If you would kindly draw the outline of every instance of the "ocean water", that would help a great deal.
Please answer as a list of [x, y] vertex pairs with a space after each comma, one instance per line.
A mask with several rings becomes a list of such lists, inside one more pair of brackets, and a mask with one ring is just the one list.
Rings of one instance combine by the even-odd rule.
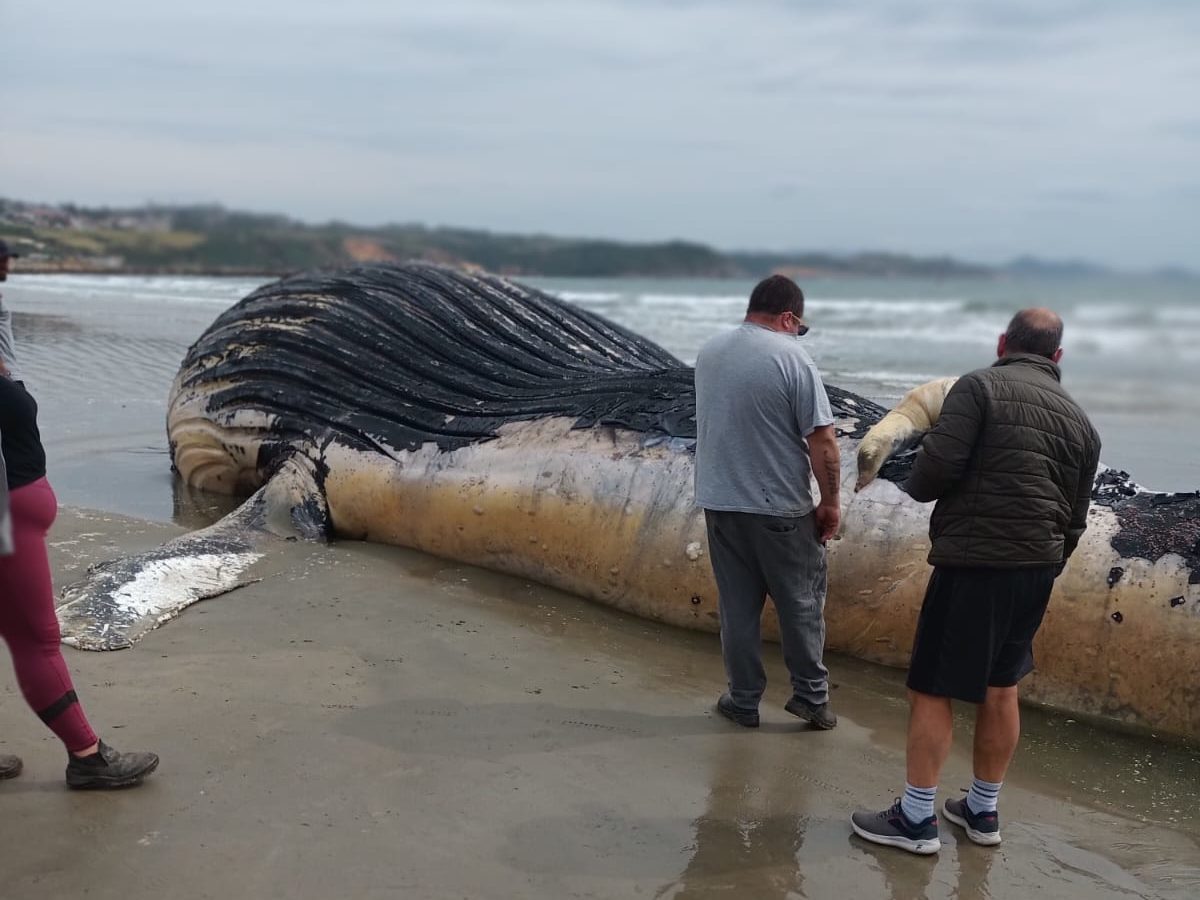
[[[1200, 482], [1200, 284], [1114, 277], [1083, 280], [1013, 281], [836, 278], [803, 280], [811, 331], [803, 340], [829, 382], [890, 406], [909, 388], [933, 378], [960, 373], [992, 362], [997, 338], [1014, 310], [1027, 305], [1050, 305], [1065, 317], [1063, 381], [1091, 415], [1104, 440], [1104, 462], [1130, 472], [1142, 484], [1160, 490], [1195, 490]], [[40, 418], [52, 482], [62, 503], [196, 525], [228, 506], [225, 501], [180, 490], [171, 473], [165, 431], [166, 400], [178, 365], [188, 347], [221, 311], [254, 289], [262, 280], [241, 278], [109, 276], [23, 276], [17, 272], [3, 288], [6, 304], [15, 311], [18, 348], [26, 381], [41, 406]], [[689, 364], [705, 339], [741, 320], [752, 281], [617, 279], [525, 279], [528, 283], [602, 314], [658, 342]]]

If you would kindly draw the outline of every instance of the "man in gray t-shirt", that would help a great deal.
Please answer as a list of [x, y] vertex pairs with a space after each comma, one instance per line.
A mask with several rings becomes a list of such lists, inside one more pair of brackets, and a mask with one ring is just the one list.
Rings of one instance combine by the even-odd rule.
[[[0, 296], [0, 377], [16, 377], [11, 320], [11, 313], [4, 305]], [[11, 523], [9, 509], [6, 470], [2, 454], [0, 454], [0, 555], [10, 555], [12, 551]], [[8, 275], [10, 259], [20, 256], [11, 251], [5, 241], [0, 240], [0, 281], [5, 281]]]
[[[695, 476], [696, 504], [705, 510], [710, 557], [718, 586], [722, 647], [730, 690], [717, 701], [718, 712], [737, 723], [752, 728], [759, 724], [758, 706], [767, 681], [761, 658], [761, 617], [766, 595], [770, 594], [778, 614], [782, 644], [794, 691], [785, 709], [821, 728], [833, 728], [838, 720], [828, 706], [828, 673], [822, 662], [825, 631], [823, 613], [826, 588], [825, 543], [839, 528], [840, 459], [829, 401], [816, 366], [796, 338], [808, 332], [803, 318], [804, 295], [794, 281], [773, 275], [755, 286], [744, 322], [737, 329], [715, 336], [702, 347], [696, 363], [697, 433]], [[814, 506], [811, 484], [815, 473], [821, 500]]]
[[[12, 333], [11, 311], [4, 306], [2, 296], [0, 294], [0, 374], [5, 374], [18, 380], [20, 376], [16, 374], [16, 364]], [[5, 241], [0, 240], [0, 282], [7, 280], [10, 260], [21, 256], [11, 250]]]

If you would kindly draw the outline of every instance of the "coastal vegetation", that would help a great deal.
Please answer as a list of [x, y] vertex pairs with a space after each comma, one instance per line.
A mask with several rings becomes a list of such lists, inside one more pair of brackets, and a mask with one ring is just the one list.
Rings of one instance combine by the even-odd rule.
[[759, 277], [776, 271], [798, 277], [836, 275], [933, 277], [994, 277], [1007, 271], [945, 257], [920, 257], [880, 252], [839, 255], [823, 252], [729, 252], [682, 240], [651, 243], [495, 233], [489, 231], [404, 224], [364, 227], [337, 221], [314, 225], [279, 215], [232, 211], [216, 205], [149, 205], [132, 208], [88, 208], [71, 204], [40, 204], [0, 198], [0, 236], [23, 255], [21, 271], [279, 275], [300, 269], [376, 261], [424, 260], [518, 276], [558, 276]]

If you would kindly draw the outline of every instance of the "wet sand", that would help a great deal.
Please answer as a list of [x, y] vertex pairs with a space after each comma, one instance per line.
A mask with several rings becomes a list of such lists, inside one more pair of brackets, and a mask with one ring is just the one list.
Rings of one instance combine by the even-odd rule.
[[[1200, 895], [1200, 753], [1036, 713], [1027, 714], [1027, 737], [1002, 796], [1004, 844], [995, 851], [970, 845], [943, 822], [943, 852], [931, 860], [865, 844], [850, 834], [846, 816], [859, 802], [882, 808], [902, 788], [905, 711], [901, 673], [840, 658], [830, 659], [841, 726], [829, 733], [811, 732], [781, 710], [788, 691], [777, 648], [768, 648], [770, 685], [759, 732], [739, 730], [711, 711], [723, 678], [717, 639], [645, 623], [525, 582], [390, 547], [345, 543], [329, 547], [294, 544], [259, 565], [260, 582], [194, 607], [128, 651], [106, 654], [65, 651], [96, 729], [116, 746], [154, 748], [164, 757], [160, 771], [141, 789], [111, 794], [70, 793], [62, 784], [62, 749], [20, 701], [10, 673], [0, 678], [0, 749], [26, 759], [23, 777], [0, 785], [0, 881], [3, 898], [490, 898], [639, 897], [868, 898], [1193, 898]], [[81, 510], [63, 510], [51, 539], [57, 584], [70, 582], [91, 562], [158, 544], [179, 529]], [[970, 782], [969, 748], [962, 729], [943, 781], [943, 799]]]

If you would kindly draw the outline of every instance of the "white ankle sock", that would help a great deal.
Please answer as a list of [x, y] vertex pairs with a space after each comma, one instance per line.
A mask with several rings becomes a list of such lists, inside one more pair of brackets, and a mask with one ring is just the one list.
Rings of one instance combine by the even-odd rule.
[[1003, 782], [992, 783], [975, 778], [966, 798], [966, 802], [971, 812], [975, 814], [986, 812], [995, 812], [997, 809], [998, 795], [1001, 789]]
[[901, 799], [901, 808], [904, 815], [911, 823], [916, 824], [923, 822], [934, 815], [937, 785], [930, 787], [915, 787], [906, 782], [904, 795]]

